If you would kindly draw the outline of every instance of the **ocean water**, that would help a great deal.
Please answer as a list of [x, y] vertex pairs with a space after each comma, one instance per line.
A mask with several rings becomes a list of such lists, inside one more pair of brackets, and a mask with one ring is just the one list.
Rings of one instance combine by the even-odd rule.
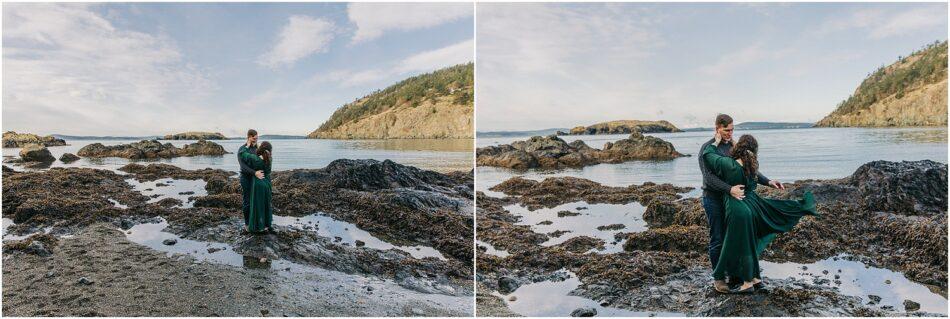
[[[382, 160], [389, 159], [401, 164], [442, 172], [462, 170], [467, 171], [473, 169], [473, 139], [423, 139], [401, 140], [333, 140], [311, 139], [275, 139], [269, 141], [273, 144], [274, 171], [302, 168], [321, 168], [337, 159], [371, 159]], [[214, 142], [223, 146], [227, 151], [236, 154], [227, 154], [223, 156], [203, 156], [145, 160], [130, 160], [122, 158], [83, 158], [68, 165], [57, 160], [51, 167], [84, 167], [116, 169], [131, 162], [148, 163], [154, 162], [172, 164], [186, 169], [217, 168], [236, 172], [239, 168], [236, 153], [245, 140], [219, 140]], [[57, 146], [48, 148], [57, 159], [66, 152], [76, 154], [83, 146], [94, 143], [113, 145], [135, 142], [135, 140], [67, 140], [67, 146]], [[20, 148], [5, 148], [1, 151], [5, 159], [18, 156]], [[173, 140], [168, 142], [179, 147], [196, 141]], [[23, 168], [5, 164], [18, 170]]]
[[[944, 163], [948, 163], [947, 132], [945, 128], [825, 128], [735, 131], [735, 138], [747, 133], [755, 136], [759, 143], [760, 171], [769, 178], [785, 182], [806, 179], [822, 179], [848, 177], [860, 166], [873, 160], [885, 160], [894, 161], [927, 159]], [[492, 167], [477, 167], [476, 188], [483, 191], [509, 178], [516, 176], [539, 180], [556, 176], [571, 176], [589, 179], [606, 185], [621, 186], [646, 182], [669, 183], [680, 186], [701, 187], [701, 179], [697, 154], [702, 144], [712, 138], [713, 131], [666, 133], [646, 134], [661, 138], [672, 143], [677, 151], [693, 156], [667, 161], [635, 161], [618, 164], [602, 164], [573, 169], [551, 170], [515, 170]], [[605, 143], [623, 139], [628, 135], [586, 135], [582, 136], [561, 136], [566, 141], [582, 140], [591, 147], [602, 148]], [[477, 138], [477, 147], [505, 144], [530, 138], [525, 137]]]

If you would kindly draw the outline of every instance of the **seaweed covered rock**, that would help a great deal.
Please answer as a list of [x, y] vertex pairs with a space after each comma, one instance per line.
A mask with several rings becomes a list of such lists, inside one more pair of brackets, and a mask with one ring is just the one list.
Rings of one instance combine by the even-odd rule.
[[64, 163], [70, 163], [76, 161], [80, 159], [80, 157], [74, 154], [70, 153], [64, 153], [64, 154], [60, 156], [59, 160]]
[[522, 169], [537, 168], [554, 169], [570, 167], [581, 167], [603, 163], [618, 163], [635, 160], [669, 160], [683, 156], [675, 150], [672, 144], [656, 137], [646, 136], [638, 132], [634, 132], [626, 139], [607, 143], [603, 149], [595, 149], [578, 140], [568, 143], [555, 135], [545, 136], [535, 136], [525, 141], [517, 141], [510, 144], [484, 147], [477, 149], [477, 165]]
[[48, 163], [52, 162], [56, 160], [52, 155], [50, 151], [44, 146], [39, 144], [28, 144], [23, 146], [19, 153], [21, 159], [25, 162], [39, 162]]
[[947, 165], [929, 160], [903, 162], [876, 161], [867, 163], [858, 168], [851, 176], [851, 184], [858, 189], [868, 210], [893, 212], [909, 215], [928, 215], [947, 211], [947, 198], [948, 192]]
[[156, 140], [143, 140], [138, 142], [108, 146], [98, 143], [89, 144], [81, 148], [78, 152], [78, 156], [95, 158], [108, 157], [119, 157], [131, 159], [170, 158], [186, 156], [213, 155], [221, 155], [228, 154], [223, 147], [216, 143], [202, 140], [191, 144], [186, 144], [183, 148], [179, 148], [169, 143], [162, 144]]

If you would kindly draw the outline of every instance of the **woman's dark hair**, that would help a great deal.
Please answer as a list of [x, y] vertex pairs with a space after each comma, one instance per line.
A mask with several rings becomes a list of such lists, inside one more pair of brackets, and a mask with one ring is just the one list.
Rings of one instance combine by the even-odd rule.
[[751, 135], [742, 135], [736, 144], [731, 148], [731, 157], [738, 160], [741, 160], [744, 172], [747, 178], [753, 178], [757, 174], [758, 164], [757, 156], [758, 146], [757, 140]]
[[271, 164], [271, 160], [272, 144], [267, 141], [265, 141], [260, 144], [256, 151], [256, 154], [262, 157], [265, 163], [265, 165], [269, 167]]

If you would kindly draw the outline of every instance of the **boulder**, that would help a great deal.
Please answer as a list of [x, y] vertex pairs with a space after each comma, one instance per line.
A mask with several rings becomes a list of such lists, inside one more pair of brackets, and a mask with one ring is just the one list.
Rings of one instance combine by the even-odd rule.
[[910, 300], [904, 300], [903, 304], [906, 312], [912, 312], [920, 310], [920, 304], [914, 301]]
[[597, 315], [597, 311], [595, 308], [589, 307], [581, 307], [583, 308], [578, 308], [572, 311], [571, 314], [572, 317], [592, 317]]
[[929, 215], [946, 212], [948, 203], [947, 198], [948, 192], [947, 165], [929, 160], [903, 162], [875, 161], [867, 163], [858, 168], [850, 178], [850, 184], [857, 188], [867, 209], [873, 211], [880, 211], [893, 212], [908, 215]]
[[64, 153], [59, 159], [61, 162], [66, 163], [70, 163], [80, 159], [80, 157], [74, 154], [70, 153]]
[[503, 294], [508, 294], [516, 290], [520, 287], [520, 283], [515, 279], [507, 276], [504, 276], [498, 279], [498, 291]]
[[40, 162], [47, 163], [52, 162], [56, 160], [45, 146], [38, 144], [30, 144], [23, 146], [19, 153], [22, 160], [26, 162]]

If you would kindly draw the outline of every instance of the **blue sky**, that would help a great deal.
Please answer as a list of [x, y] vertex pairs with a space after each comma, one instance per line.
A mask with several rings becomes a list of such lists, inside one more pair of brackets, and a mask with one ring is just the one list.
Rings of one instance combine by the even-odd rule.
[[525, 130], [584, 125], [615, 119], [666, 119], [681, 127], [709, 127], [717, 112], [730, 113], [738, 122], [757, 121], [813, 122], [835, 109], [836, 104], [851, 94], [868, 73], [934, 41], [947, 39], [947, 3], [874, 3], [826, 4], [814, 3], [781, 4], [647, 3], [580, 4], [574, 3], [478, 3], [477, 8], [477, 123], [479, 131]]
[[172, 3], [44, 4], [8, 3], [3, 5], [3, 129], [47, 134], [108, 135], [163, 134], [187, 130], [218, 131], [230, 136], [240, 136], [250, 126], [265, 134], [306, 134], [318, 127], [335, 109], [348, 102], [410, 76], [474, 60], [473, 4], [276, 3], [176, 4]]

